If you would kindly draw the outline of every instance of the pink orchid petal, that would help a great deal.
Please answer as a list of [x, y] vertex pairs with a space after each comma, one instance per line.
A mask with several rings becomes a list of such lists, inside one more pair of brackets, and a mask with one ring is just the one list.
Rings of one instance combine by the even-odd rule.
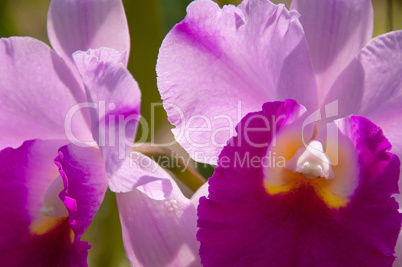
[[153, 161], [142, 154], [134, 152], [131, 158], [127, 158], [117, 173], [111, 187], [121, 192], [116, 194], [123, 234], [123, 240], [127, 256], [132, 266], [200, 266], [198, 253], [199, 245], [195, 237], [197, 229], [196, 224], [197, 216], [195, 207], [189, 199], [185, 198], [175, 182], [168, 174]]
[[157, 63], [158, 85], [170, 122], [177, 127], [173, 131], [176, 139], [190, 154], [193, 159], [204, 163], [216, 164], [217, 158], [222, 148], [234, 133], [234, 127], [246, 113], [260, 109], [264, 102], [288, 98], [295, 98], [313, 110], [316, 106], [316, 88], [308, 46], [296, 12], [288, 12], [283, 5], [277, 6], [268, 1], [245, 1], [238, 7], [226, 6], [222, 9], [214, 2], [207, 0], [197, 0], [188, 5], [186, 18], [171, 30], [162, 44]]
[[[68, 0], [52, 0], [48, 12], [48, 34], [50, 42], [58, 54], [63, 57], [70, 66], [74, 67], [72, 56], [73, 53], [79, 50], [85, 51], [89, 49], [94, 49], [102, 47], [108, 47], [113, 48], [119, 51], [130, 51], [130, 39], [127, 22], [123, 6], [121, 0], [88, 0], [84, 1]], [[127, 64], [127, 60], [123, 63]]]
[[[396, 31], [379, 36], [373, 39], [361, 52], [358, 59], [364, 69], [364, 93], [361, 102], [361, 106], [358, 114], [365, 116], [381, 127], [385, 134], [392, 144], [392, 152], [402, 158], [402, 119], [400, 115], [402, 112], [402, 84], [401, 79], [402, 67], [400, 63], [402, 60], [402, 31]], [[402, 205], [402, 194], [395, 196], [400, 205]], [[402, 176], [399, 182], [399, 189], [402, 193]]]
[[13, 37], [5, 39], [0, 39], [0, 125], [0, 149], [10, 146], [17, 147], [25, 140], [38, 139], [66, 139], [66, 132], [65, 125], [72, 127], [72, 136], [83, 141], [91, 140], [90, 132], [80, 111], [69, 113], [72, 115], [69, 120], [68, 114], [77, 102], [85, 102], [85, 98], [80, 87], [69, 69], [60, 57], [45, 44], [37, 40], [26, 37]]
[[402, 84], [401, 79], [402, 67], [400, 63], [402, 60], [402, 31], [396, 31], [379, 36], [370, 41], [364, 49], [360, 53], [358, 59], [364, 70], [364, 90], [360, 107], [358, 113], [372, 120], [382, 128], [394, 147], [398, 145], [398, 150], [402, 152], [402, 131], [401, 116], [399, 115], [402, 111]]
[[336, 103], [338, 111], [334, 115], [333, 119], [346, 117], [352, 114], [358, 114], [361, 104], [364, 91], [364, 77], [365, 75], [364, 70], [361, 64], [357, 58], [354, 58], [350, 63], [338, 77], [332, 86], [330, 90], [326, 96], [323, 106], [330, 103]]
[[[126, 193], [138, 189], [149, 197], [156, 200], [163, 200], [169, 197], [174, 192], [180, 192], [173, 190], [172, 183], [170, 180], [170, 176], [166, 176], [166, 171], [155, 163], [153, 160], [140, 153], [132, 151], [129, 156], [129, 158], [126, 158], [121, 167], [109, 180], [109, 187], [112, 192], [119, 193]], [[136, 175], [135, 180], [132, 176], [134, 171]], [[165, 179], [165, 177], [169, 177], [169, 179]]]
[[[400, 63], [402, 60], [402, 31], [396, 31], [379, 36], [370, 41], [361, 51], [358, 55], [338, 78], [331, 90], [325, 102], [328, 103], [338, 99], [339, 107], [339, 118], [351, 114], [357, 114], [365, 116], [381, 127], [387, 137], [390, 141], [393, 147], [391, 151], [402, 158], [402, 123], [400, 115], [402, 111], [402, 83], [400, 77], [402, 71], [402, 67]], [[402, 206], [402, 196], [396, 196], [399, 202]], [[400, 182], [400, 190], [402, 190], [402, 182]]]
[[266, 127], [263, 119], [246, 125], [249, 118], [259, 115], [268, 118], [281, 115], [292, 116], [299, 105], [290, 99], [282, 103], [265, 103], [262, 111], [247, 115], [238, 126], [238, 135], [231, 140], [220, 155], [220, 162], [209, 182], [209, 198], [201, 198], [198, 210], [198, 225], [200, 229], [197, 236], [201, 243], [200, 254], [203, 266], [370, 266], [392, 266], [394, 249], [399, 233], [402, 218], [398, 211], [398, 205], [391, 196], [398, 191], [397, 182], [399, 176], [400, 162], [396, 156], [388, 152], [390, 144], [383, 135], [381, 129], [363, 117], [353, 116], [338, 121], [341, 145], [352, 144], [358, 156], [358, 185], [346, 206], [339, 208], [331, 208], [309, 187], [301, 187], [293, 191], [269, 195], [264, 186], [265, 165], [249, 164], [239, 165], [235, 158], [262, 158], [266, 156], [268, 145], [273, 145], [277, 135], [281, 133], [285, 119], [277, 125], [277, 132], [268, 134], [260, 131], [248, 131], [248, 140], [245, 139], [247, 129], [260, 129]]
[[[40, 211], [44, 203], [45, 194], [50, 185], [59, 175], [56, 167], [52, 161], [60, 146], [64, 145], [65, 141], [35, 141], [25, 141], [22, 146], [16, 149], [8, 148], [0, 151], [0, 211], [1, 215], [0, 220], [0, 262], [4, 266], [86, 266], [88, 243], [77, 240], [71, 241], [71, 230], [67, 218], [61, 218], [56, 225], [47, 224], [52, 218], [42, 215]], [[38, 231], [38, 223], [45, 227]]]
[[292, 0], [291, 9], [296, 9], [301, 15], [300, 19], [306, 34], [312, 56], [314, 68], [317, 75], [317, 80], [319, 91], [319, 102], [323, 101], [332, 84], [339, 74], [349, 63], [372, 37], [373, 27], [373, 14], [372, 5], [370, 0], [358, 0], [354, 1], [346, 0]]
[[107, 181], [103, 159], [99, 150], [91, 147], [81, 147], [71, 144], [59, 148], [59, 154], [54, 161], [59, 168], [59, 172], [63, 179], [65, 188], [60, 194], [60, 199], [63, 201], [69, 212], [69, 220], [71, 228], [74, 231], [75, 239], [80, 239], [92, 221], [104, 197], [107, 187]]
[[141, 93], [137, 83], [123, 64], [127, 57], [127, 52], [122, 53], [110, 48], [102, 48], [94, 50], [89, 50], [86, 52], [77, 52], [73, 55], [75, 63], [84, 83], [88, 101], [94, 105], [89, 110], [91, 115], [92, 129], [93, 136], [101, 150], [106, 166], [106, 170], [109, 175], [116, 171], [128, 153], [131, 147], [135, 137], [140, 116], [140, 105]]

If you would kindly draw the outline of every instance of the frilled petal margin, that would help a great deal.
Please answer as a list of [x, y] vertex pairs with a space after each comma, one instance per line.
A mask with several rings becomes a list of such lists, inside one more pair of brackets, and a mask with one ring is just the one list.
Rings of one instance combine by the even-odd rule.
[[71, 144], [59, 148], [59, 154], [54, 161], [59, 168], [60, 174], [64, 182], [64, 189], [60, 194], [60, 198], [66, 206], [69, 213], [69, 221], [71, 228], [74, 232], [76, 240], [79, 240], [92, 221], [103, 200], [107, 187], [107, 179], [103, 160], [99, 149], [88, 147], [81, 147]]
[[77, 102], [85, 102], [85, 97], [80, 86], [70, 70], [60, 57], [45, 44], [37, 40], [27, 37], [12, 37], [0, 39], [0, 142], [0, 149], [7, 147], [18, 147], [26, 140], [40, 139], [53, 140], [66, 139], [65, 122], [73, 129], [72, 134], [82, 141], [92, 140], [90, 130], [80, 112], [76, 112], [70, 120], [66, 121], [66, 115]]
[[137, 83], [127, 69], [123, 64], [127, 57], [127, 52], [119, 52], [110, 48], [100, 48], [83, 52], [78, 52], [74, 53], [74, 60], [77, 68], [84, 82], [87, 98], [90, 103], [90, 108], [92, 131], [93, 136], [100, 148], [106, 165], [106, 171], [109, 176], [116, 171], [121, 163], [125, 158], [133, 144], [140, 116], [140, 107], [141, 93]]
[[186, 18], [172, 29], [166, 37], [161, 46], [157, 63], [158, 85], [169, 120], [176, 128], [172, 130], [176, 139], [189, 153], [191, 157], [197, 161], [215, 164], [219, 154], [228, 139], [233, 136], [235, 126], [245, 114], [259, 109], [264, 102], [288, 98], [297, 99], [308, 108], [315, 109], [317, 104], [315, 79], [307, 43], [296, 12], [290, 12], [282, 5], [275, 5], [268, 1], [260, 0], [243, 1], [239, 8], [231, 5], [220, 8], [214, 1], [204, 0], [197, 0], [188, 5]]
[[[392, 266], [394, 250], [401, 225], [401, 216], [398, 212], [398, 205], [391, 195], [398, 192], [398, 183], [400, 163], [396, 156], [388, 152], [390, 145], [383, 135], [381, 129], [366, 119], [354, 116], [339, 120], [341, 140], [349, 140], [356, 148], [359, 172], [358, 186], [345, 207], [332, 208], [322, 201], [310, 186], [302, 186], [292, 191], [278, 194], [268, 194], [264, 187], [264, 165], [258, 164], [258, 160], [266, 156], [268, 144], [274, 144], [272, 138], [281, 133], [283, 122], [296, 111], [299, 105], [289, 99], [284, 102], [265, 103], [262, 111], [247, 115], [238, 126], [238, 136], [234, 137], [222, 151], [219, 164], [214, 174], [209, 180], [209, 198], [201, 198], [198, 210], [200, 229], [197, 236], [201, 244], [200, 255], [203, 266], [359, 266]], [[273, 116], [286, 116], [276, 126], [276, 132], [262, 132], [257, 130], [265, 127], [266, 119]], [[251, 160], [240, 165], [235, 159], [244, 159], [245, 157]], [[260, 118], [251, 123], [245, 124], [253, 115]]]
[[59, 175], [53, 160], [58, 148], [63, 145], [63, 141], [35, 141], [25, 141], [22, 146], [16, 149], [8, 148], [0, 151], [0, 211], [1, 215], [0, 220], [0, 261], [3, 266], [86, 266], [87, 251], [90, 247], [87, 243], [72, 238], [72, 231], [67, 217], [57, 219], [52, 217], [43, 216], [40, 211], [44, 203], [45, 194], [51, 184]]
[[200, 266], [200, 261], [198, 253], [199, 243], [196, 239], [196, 222], [197, 218], [195, 206], [190, 199], [185, 198], [173, 179], [151, 159], [139, 153], [133, 152], [130, 157], [126, 159], [116, 174], [112, 179], [111, 188], [116, 194], [123, 234], [123, 239], [127, 257], [133, 266]]
[[[113, 48], [119, 51], [126, 51], [129, 55], [130, 45], [130, 39], [127, 22], [123, 5], [121, 0], [89, 0], [85, 1], [65, 0], [52, 0], [48, 12], [48, 34], [50, 42], [58, 54], [66, 61], [68, 65], [74, 68], [72, 54], [78, 50], [85, 51], [89, 49], [94, 49], [102, 47], [108, 47]], [[128, 58], [126, 58], [123, 64], [127, 65]]]

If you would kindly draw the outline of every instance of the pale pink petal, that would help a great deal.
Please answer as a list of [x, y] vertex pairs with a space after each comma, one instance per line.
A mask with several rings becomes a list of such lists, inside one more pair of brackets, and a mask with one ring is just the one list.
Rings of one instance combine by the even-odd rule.
[[372, 120], [382, 128], [387, 128], [388, 124], [392, 124], [396, 127], [393, 132], [385, 131], [386, 136], [388, 137], [393, 145], [399, 138], [392, 138], [392, 134], [398, 134], [397, 126], [402, 124], [398, 123], [399, 114], [402, 110], [402, 82], [400, 74], [402, 73], [402, 66], [400, 63], [402, 60], [402, 31], [396, 31], [379, 36], [370, 41], [361, 51], [358, 55], [338, 78], [331, 90], [329, 96], [325, 102], [327, 103], [331, 101], [338, 100], [340, 104], [340, 111], [343, 116], [353, 113], [365, 116]]
[[323, 103], [324, 109], [328, 104], [333, 103], [338, 109], [331, 115], [335, 116], [331, 119], [342, 118], [348, 116], [352, 114], [358, 114], [360, 107], [362, 99], [364, 88], [364, 70], [361, 64], [357, 58], [354, 58], [350, 63], [338, 77], [332, 86], [325, 99]]
[[92, 129], [93, 136], [100, 148], [106, 165], [106, 170], [108, 174], [112, 174], [119, 166], [125, 158], [133, 144], [140, 116], [140, 105], [141, 93], [137, 83], [123, 64], [127, 56], [127, 52], [122, 53], [110, 48], [102, 48], [81, 53], [81, 51], [74, 53], [74, 59], [75, 63], [84, 83], [88, 100], [92, 105], [90, 109]]
[[[401, 117], [397, 115], [402, 111], [402, 81], [401, 77], [402, 69], [402, 64], [400, 64], [402, 60], [402, 31], [396, 31], [379, 36], [370, 41], [366, 47], [362, 50], [357, 58], [361, 65], [364, 71], [364, 90], [363, 95], [359, 109], [359, 114], [366, 116], [372, 119], [383, 128], [383, 126], [380, 120], [388, 119], [389, 115], [393, 114], [393, 118], [396, 120]], [[385, 135], [393, 141], [390, 135], [385, 130]]]
[[[392, 144], [392, 152], [402, 158], [402, 82], [401, 78], [402, 68], [402, 31], [396, 31], [379, 36], [370, 41], [367, 45], [351, 63], [339, 77], [332, 88], [327, 98], [326, 103], [336, 100], [339, 102], [339, 117], [346, 116], [350, 114], [357, 114], [365, 116], [381, 127], [385, 134]], [[401, 205], [402, 203], [402, 196], [399, 195], [395, 197]], [[400, 182], [400, 191], [402, 188], [402, 182]]]
[[[70, 66], [74, 66], [72, 59], [72, 54], [76, 51], [80, 50], [85, 51], [89, 49], [95, 49], [103, 46], [113, 48], [119, 51], [130, 51], [130, 39], [127, 22], [123, 6], [121, 0], [87, 0], [83, 1], [71, 0], [52, 0], [48, 12], [48, 34], [50, 42], [59, 55], [63, 57]], [[128, 64], [126, 59], [125, 64]]]
[[[364, 91], [360, 108], [359, 113], [367, 117], [375, 123], [380, 126], [391, 143], [393, 147], [391, 151], [402, 158], [402, 83], [401, 75], [402, 71], [402, 31], [396, 31], [378, 37], [372, 40], [361, 52], [359, 56], [359, 60], [364, 69]], [[401, 206], [402, 204], [402, 196], [397, 194], [396, 198]], [[402, 179], [400, 179], [399, 184], [400, 191], [402, 192]]]
[[234, 127], [247, 112], [259, 110], [264, 102], [293, 97], [310, 109], [316, 108], [316, 88], [308, 46], [296, 12], [288, 12], [283, 5], [276, 6], [268, 1], [245, 1], [238, 7], [230, 5], [220, 9], [216, 3], [208, 0], [198, 0], [188, 5], [186, 18], [171, 30], [162, 44], [157, 63], [158, 85], [170, 122], [177, 127], [173, 130], [176, 139], [190, 154], [196, 161], [215, 164], [222, 148], [234, 133]]
[[330, 87], [339, 74], [359, 52], [362, 47], [371, 39], [373, 30], [373, 14], [372, 5], [370, 0], [357, 0], [353, 1], [347, 0], [292, 0], [291, 9], [296, 9], [301, 15], [300, 19], [306, 34], [312, 56], [314, 68], [317, 75], [317, 80], [319, 92], [319, 101], [323, 101]]
[[[32, 38], [14, 37], [0, 40], [0, 149], [8, 146], [15, 147], [19, 146], [23, 141], [33, 139], [66, 139], [66, 133], [80, 140], [87, 141], [91, 139], [89, 129], [79, 109], [74, 111], [74, 106], [79, 102], [84, 102], [85, 98], [80, 87], [69, 69], [60, 57], [45, 44]], [[71, 134], [65, 130], [65, 126], [72, 130]]]
[[[162, 200], [168, 197], [172, 192], [172, 184], [169, 179], [163, 179], [168, 174], [151, 159], [138, 152], [133, 151], [123, 163], [119, 170], [114, 175], [109, 178], [109, 186], [110, 190], [116, 193], [126, 193], [137, 189], [148, 195], [148, 197], [158, 200]], [[135, 173], [135, 177], [131, 176]], [[152, 189], [147, 191], [150, 187]]]
[[189, 199], [185, 198], [173, 179], [151, 159], [139, 153], [134, 153], [131, 158], [127, 159], [116, 174], [113, 188], [121, 192], [116, 194], [123, 234], [123, 238], [126, 254], [132, 266], [201, 266], [198, 254], [199, 244], [196, 240], [197, 229], [196, 224], [197, 217], [196, 208]]

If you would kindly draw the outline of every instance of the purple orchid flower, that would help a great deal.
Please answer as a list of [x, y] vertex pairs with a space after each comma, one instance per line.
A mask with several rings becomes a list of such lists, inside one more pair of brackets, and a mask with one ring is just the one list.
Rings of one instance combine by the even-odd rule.
[[[100, 1], [83, 1], [51, 0], [48, 16], [48, 29], [49, 39], [55, 50], [50, 49], [46, 44], [28, 37], [14, 37], [0, 39], [0, 135], [0, 211], [2, 215], [0, 221], [0, 261], [6, 266], [86, 266], [88, 243], [80, 240], [92, 220], [103, 199], [108, 183], [108, 177], [118, 169], [121, 163], [118, 159], [121, 147], [102, 144], [106, 137], [109, 142], [120, 140], [121, 135], [112, 136], [110, 125], [119, 126], [123, 123], [125, 127], [124, 140], [133, 140], [138, 120], [140, 102], [140, 92], [137, 84], [126, 68], [130, 41], [124, 9], [120, 0]], [[100, 103], [106, 104], [109, 109], [101, 110]], [[107, 134], [105, 138], [100, 135], [102, 128]], [[59, 168], [53, 163], [59, 149], [59, 154], [55, 161]], [[126, 120], [134, 116], [137, 120]], [[80, 104], [90, 109], [80, 108]], [[118, 120], [119, 115], [125, 120]]]
[[[304, 127], [309, 114], [304, 107], [289, 99], [282, 102], [269, 102], [264, 105], [262, 111], [248, 114], [237, 127], [237, 135], [231, 139], [220, 155], [218, 166], [209, 181], [209, 198], [201, 198], [198, 209], [199, 221], [198, 239], [201, 243], [200, 254], [202, 266], [391, 266], [394, 261], [395, 246], [401, 226], [402, 217], [398, 210], [398, 204], [391, 195], [397, 193], [400, 165], [398, 157], [388, 152], [391, 146], [379, 127], [363, 117], [352, 116], [329, 123], [325, 129], [315, 131], [314, 127]], [[274, 118], [276, 132], [271, 127], [272, 118]], [[339, 137], [328, 139], [328, 132]], [[325, 144], [325, 153], [321, 144]]]
[[[177, 139], [193, 158], [197, 158], [196, 152], [202, 153], [201, 162], [215, 164], [220, 151], [234, 133], [229, 131], [248, 113], [259, 110], [263, 103], [274, 100], [295, 99], [312, 112], [338, 99], [338, 117], [344, 117], [353, 113], [366, 116], [383, 127], [398, 153], [401, 140], [392, 122], [399, 118], [392, 108], [398, 108], [399, 77], [401, 49], [400, 44], [402, 30], [388, 33], [372, 39], [373, 15], [371, 0], [340, 1], [294, 0], [291, 7], [298, 10], [287, 11], [283, 5], [275, 5], [266, 0], [256, 0], [244, 1], [237, 7], [231, 5], [221, 8], [210, 0], [198, 0], [189, 5], [186, 18], [170, 31], [161, 46], [157, 64], [158, 86], [171, 123], [177, 126], [173, 131]], [[193, 131], [196, 126], [202, 127], [204, 131]], [[390, 116], [381, 116], [388, 111]], [[205, 110], [206, 103], [210, 108]]]
[[12, 37], [0, 40], [0, 109], [1, 113], [0, 168], [0, 228], [3, 233], [0, 238], [0, 261], [8, 266], [86, 266], [89, 244], [80, 239], [91, 222], [101, 203], [108, 185], [116, 194], [127, 256], [132, 265], [154, 266], [158, 265], [177, 266], [199, 265], [199, 243], [196, 239], [196, 209], [199, 197], [206, 194], [206, 186], [190, 200], [184, 197], [173, 179], [153, 161], [139, 153], [133, 152], [127, 157], [136, 132], [140, 107], [140, 92], [137, 84], [126, 68], [130, 41], [124, 10], [120, 0], [100, 1], [82, 1], [52, 0], [48, 16], [48, 33], [55, 52], [41, 42], [31, 38]]
[[[339, 114], [332, 119], [353, 114], [364, 115], [383, 128], [398, 155], [401, 139], [397, 128], [399, 101], [398, 94], [401, 89], [399, 76], [401, 65], [398, 60], [402, 54], [400, 45], [402, 36], [402, 31], [387, 33], [370, 41], [373, 25], [373, 14], [371, 0], [340, 1], [294, 0], [291, 7], [298, 10], [287, 11], [283, 5], [275, 5], [265, 0], [244, 1], [237, 7], [231, 5], [221, 8], [210, 0], [198, 0], [189, 5], [186, 18], [170, 31], [161, 46], [157, 65], [158, 85], [170, 122], [177, 127], [173, 131], [178, 142], [198, 161], [216, 165], [218, 155], [226, 143], [234, 134], [234, 127], [246, 113], [259, 110], [263, 103], [274, 100], [295, 99], [312, 112], [337, 99]], [[193, 131], [198, 126], [204, 131]]]
[[[235, 135], [234, 128], [247, 113], [259, 111], [264, 102], [296, 98], [313, 116], [310, 122], [323, 135], [325, 123], [316, 119], [320, 108], [325, 109], [328, 121], [345, 118], [336, 122], [345, 125], [335, 131], [349, 137], [343, 141], [352, 145], [350, 151], [354, 153], [354, 166], [348, 169], [352, 184], [340, 184], [337, 190], [344, 191], [345, 196], [330, 200], [322, 195], [330, 192], [317, 187], [307, 195], [314, 198], [305, 203], [314, 206], [320, 204], [319, 210], [326, 213], [327, 217], [307, 215], [306, 221], [322, 219], [338, 229], [329, 235], [347, 235], [354, 229], [355, 240], [343, 248], [354, 252], [353, 244], [365, 245], [353, 259], [356, 264], [358, 257], [366, 256], [374, 261], [367, 266], [379, 263], [392, 264], [396, 238], [401, 226], [398, 205], [389, 197], [399, 192], [396, 185], [399, 172], [399, 164], [393, 155], [385, 151], [391, 147], [374, 124], [361, 117], [346, 117], [352, 114], [365, 116], [380, 127], [393, 145], [392, 152], [399, 156], [402, 149], [399, 112], [401, 105], [400, 93], [402, 89], [400, 79], [402, 51], [402, 31], [387, 33], [372, 40], [373, 14], [371, 0], [340, 1], [294, 0], [291, 6], [299, 11], [287, 11], [283, 5], [276, 5], [264, 0], [245, 0], [237, 7], [229, 5], [221, 8], [210, 0], [197, 0], [188, 6], [186, 18], [169, 32], [161, 47], [157, 65], [158, 85], [170, 122], [177, 127], [173, 131], [176, 139], [195, 160], [212, 164], [220, 163], [217, 172], [210, 180], [209, 197], [199, 209], [200, 221], [201, 260], [206, 266], [232, 263], [241, 266], [253, 263], [267, 264], [262, 255], [277, 260], [280, 244], [296, 247], [293, 239], [279, 244], [277, 252], [263, 250], [277, 245], [283, 232], [285, 240], [292, 237], [298, 225], [291, 225], [282, 231], [265, 231], [259, 229], [275, 223], [274, 219], [264, 221], [270, 207], [280, 216], [291, 210], [272, 204], [279, 202], [274, 196], [286, 202], [286, 192], [298, 191], [301, 186], [294, 186], [265, 189], [263, 181], [269, 178], [283, 183], [282, 176], [268, 175], [260, 169], [223, 167], [222, 157], [230, 159], [247, 149], [259, 159], [269, 148], [268, 144], [262, 149], [227, 147], [222, 151], [228, 140]], [[309, 147], [322, 152], [324, 142], [306, 138], [312, 142], [291, 151], [298, 155], [286, 168], [307, 177], [319, 174], [331, 181], [334, 176], [327, 164], [324, 173], [311, 161], [311, 149], [299, 150]], [[385, 227], [382, 239], [374, 240], [382, 231], [375, 232], [373, 221], [353, 220], [351, 213], [358, 204], [365, 210], [373, 205], [381, 202], [378, 212], [384, 214], [384, 221], [378, 224]], [[304, 237], [311, 242], [299, 247], [306, 250], [298, 254], [301, 263], [307, 264], [320, 259], [310, 250], [316, 238], [327, 238], [318, 228], [316, 235]], [[339, 245], [348, 241], [339, 239], [322, 254], [322, 260], [330, 265], [343, 262], [331, 260], [330, 251], [335, 252]], [[373, 182], [385, 179], [378, 196], [368, 194], [374, 187]], [[399, 238], [396, 252], [399, 258], [394, 264], [398, 266], [402, 251], [402, 238]], [[265, 246], [254, 253], [241, 253], [248, 247], [256, 248], [257, 244]], [[355, 228], [359, 221], [366, 231], [367, 237]], [[297, 116], [294, 111], [282, 113], [286, 118]], [[344, 219], [344, 224], [337, 224], [330, 219]], [[244, 202], [239, 209], [229, 203]], [[277, 114], [263, 110], [262, 116]], [[366, 140], [357, 138], [357, 134], [367, 135]], [[304, 172], [302, 162], [310, 164]], [[348, 232], [339, 229], [348, 224]], [[378, 170], [372, 170], [369, 165], [378, 166]], [[396, 199], [401, 203], [401, 195], [395, 195]], [[382, 177], [381, 172], [387, 173], [390, 177]], [[366, 214], [377, 214], [374, 209]], [[370, 147], [364, 152], [360, 147]], [[258, 204], [261, 210], [253, 210]], [[279, 251], [291, 249], [285, 246]], [[304, 219], [298, 215], [294, 219]], [[244, 220], [252, 220], [248, 225]], [[300, 243], [304, 242], [300, 234]], [[234, 259], [227, 259], [230, 254]]]

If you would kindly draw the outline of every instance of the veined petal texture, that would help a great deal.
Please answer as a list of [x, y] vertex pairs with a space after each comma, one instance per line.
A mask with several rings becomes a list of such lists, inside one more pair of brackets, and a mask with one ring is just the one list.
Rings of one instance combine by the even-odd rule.
[[[27, 37], [13, 37], [0, 39], [0, 133], [1, 137], [0, 144], [0, 149], [7, 147], [19, 147], [23, 141], [39, 138], [45, 140], [66, 139], [65, 126], [67, 114], [74, 105], [79, 102], [85, 102], [85, 97], [80, 86], [70, 70], [60, 57], [45, 44], [37, 40]], [[82, 114], [78, 111], [71, 120], [66, 122], [74, 129], [72, 133], [80, 140], [87, 141], [92, 139], [88, 126]]]
[[105, 161], [107, 174], [110, 175], [119, 168], [119, 166], [126, 157], [134, 141], [140, 117], [140, 109], [141, 93], [137, 83], [125, 66], [124, 62], [127, 58], [127, 52], [119, 52], [113, 49], [103, 47], [98, 49], [74, 53], [74, 59], [75, 63], [84, 83], [91, 119], [92, 135], [100, 148]]
[[337, 77], [366, 44], [371, 39], [373, 32], [373, 10], [371, 0], [328, 0], [324, 1], [316, 0], [292, 0], [291, 9], [295, 9], [301, 14], [300, 21], [304, 29], [309, 46], [317, 79], [319, 102], [321, 105], [333, 82]]
[[177, 127], [173, 131], [177, 141], [189, 152], [191, 157], [197, 161], [216, 164], [217, 157], [228, 139], [234, 134], [234, 127], [247, 112], [259, 110], [263, 102], [288, 98], [296, 98], [311, 110], [317, 107], [315, 79], [307, 43], [296, 12], [290, 12], [282, 5], [275, 5], [268, 1], [256, 0], [244, 1], [237, 7], [231, 5], [221, 8], [215, 3], [208, 0], [197, 0], [188, 5], [186, 18], [170, 31], [161, 46], [157, 63], [158, 85], [170, 122]]
[[[48, 34], [50, 42], [58, 54], [66, 61], [68, 65], [74, 68], [72, 54], [78, 50], [85, 51], [89, 49], [94, 49], [102, 47], [106, 47], [113, 48], [119, 51], [127, 51], [129, 54], [130, 46], [130, 39], [126, 17], [123, 5], [121, 0], [87, 0], [83, 1], [69, 0], [52, 0], [48, 12]], [[128, 57], [123, 64], [127, 65]]]

